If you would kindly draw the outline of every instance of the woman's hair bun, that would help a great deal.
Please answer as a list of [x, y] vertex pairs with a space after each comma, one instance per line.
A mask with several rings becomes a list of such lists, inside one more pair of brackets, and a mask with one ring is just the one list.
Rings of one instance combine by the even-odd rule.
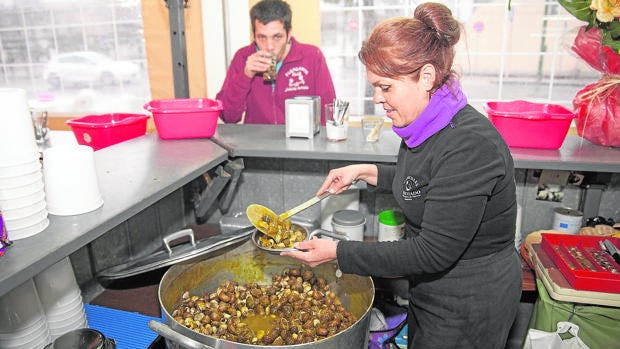
[[414, 12], [414, 18], [420, 21], [426, 25], [429, 31], [432, 31], [439, 41], [448, 46], [454, 46], [460, 40], [460, 23], [453, 17], [450, 9], [443, 4], [430, 2], [419, 5]]

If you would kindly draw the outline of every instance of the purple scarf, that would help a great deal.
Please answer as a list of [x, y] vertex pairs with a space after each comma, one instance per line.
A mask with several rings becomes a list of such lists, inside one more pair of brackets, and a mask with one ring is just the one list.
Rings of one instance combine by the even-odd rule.
[[449, 124], [453, 116], [467, 104], [467, 99], [460, 88], [459, 83], [452, 79], [452, 87], [454, 90], [454, 95], [446, 83], [433, 94], [427, 106], [414, 122], [404, 127], [400, 127], [392, 126], [393, 131], [402, 138], [409, 148], [417, 147], [426, 140]]

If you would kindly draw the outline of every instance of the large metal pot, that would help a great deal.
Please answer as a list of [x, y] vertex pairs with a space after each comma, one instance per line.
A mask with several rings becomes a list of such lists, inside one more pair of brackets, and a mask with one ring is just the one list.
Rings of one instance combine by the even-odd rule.
[[[283, 269], [288, 267], [297, 268], [301, 266], [300, 262], [294, 259], [277, 255], [256, 249], [249, 241], [237, 248], [196, 263], [175, 265], [165, 273], [159, 286], [159, 301], [166, 324], [151, 322], [149, 327], [167, 339], [168, 348], [214, 348], [218, 349], [247, 348], [277, 348], [277, 346], [264, 346], [244, 344], [221, 339], [195, 332], [176, 322], [171, 315], [184, 291], [188, 291], [192, 294], [201, 294], [215, 290], [223, 280], [233, 280], [242, 284], [251, 282], [270, 283], [273, 275], [281, 273]], [[288, 346], [296, 348], [368, 348], [368, 338], [369, 316], [374, 297], [374, 286], [372, 278], [346, 274], [337, 279], [336, 275], [337, 265], [333, 263], [327, 263], [314, 269], [315, 274], [326, 279], [345, 307], [357, 316], [359, 320], [350, 327], [334, 336], [317, 342]]]

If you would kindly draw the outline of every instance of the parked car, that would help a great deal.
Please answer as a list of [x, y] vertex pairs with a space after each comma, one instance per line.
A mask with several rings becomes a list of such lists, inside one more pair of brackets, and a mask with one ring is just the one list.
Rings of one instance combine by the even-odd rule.
[[60, 54], [51, 58], [44, 70], [44, 78], [51, 87], [56, 88], [62, 85], [75, 84], [93, 84], [110, 85], [120, 82], [128, 82], [138, 78], [140, 73], [140, 67], [135, 63], [128, 61], [113, 60], [109, 57], [99, 53], [90, 51], [72, 52]]

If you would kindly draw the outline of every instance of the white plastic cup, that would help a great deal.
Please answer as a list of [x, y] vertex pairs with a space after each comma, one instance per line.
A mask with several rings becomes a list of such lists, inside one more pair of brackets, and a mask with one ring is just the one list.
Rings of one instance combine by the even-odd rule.
[[5, 166], [0, 163], [0, 177], [4, 180], [29, 174], [33, 172], [41, 170], [41, 164], [39, 158], [38, 152], [35, 158], [34, 156], [30, 161], [17, 165], [11, 165]]
[[401, 212], [393, 210], [384, 210], [378, 215], [379, 225], [378, 241], [393, 241], [402, 239], [404, 236], [404, 227], [405, 217]]
[[47, 228], [49, 224], [49, 218], [45, 218], [39, 222], [37, 222], [30, 226], [22, 228], [8, 230], [9, 236], [12, 241], [23, 239], [28, 237], [33, 236], [43, 231]]
[[40, 323], [41, 319], [45, 319], [44, 311], [39, 298], [33, 279], [30, 279], [0, 297], [0, 325], [0, 336], [6, 337], [7, 335], [19, 333], [32, 327], [32, 326]]
[[38, 146], [36, 141], [25, 90], [16, 88], [0, 88], [0, 104], [3, 108], [0, 112], [0, 166], [10, 166], [28, 163], [38, 156]]
[[93, 148], [83, 145], [63, 145], [46, 149], [43, 153], [43, 172], [47, 209], [50, 214], [59, 215], [76, 215], [92, 211], [103, 205], [103, 199], [99, 187], [97, 176]]
[[71, 310], [81, 303], [81, 292], [76, 280], [74, 272], [69, 257], [66, 257], [35, 276], [34, 280], [41, 303], [46, 313], [56, 312], [61, 313], [66, 312]]
[[364, 227], [366, 219], [362, 214], [354, 210], [341, 210], [334, 213], [332, 217], [332, 222], [333, 232], [336, 233], [347, 236], [350, 240], [359, 241], [363, 241], [364, 237]]
[[582, 227], [583, 218], [583, 214], [581, 211], [573, 209], [561, 207], [555, 207], [554, 210], [554, 216], [552, 230], [558, 231], [565, 232], [569, 234], [576, 235]]

